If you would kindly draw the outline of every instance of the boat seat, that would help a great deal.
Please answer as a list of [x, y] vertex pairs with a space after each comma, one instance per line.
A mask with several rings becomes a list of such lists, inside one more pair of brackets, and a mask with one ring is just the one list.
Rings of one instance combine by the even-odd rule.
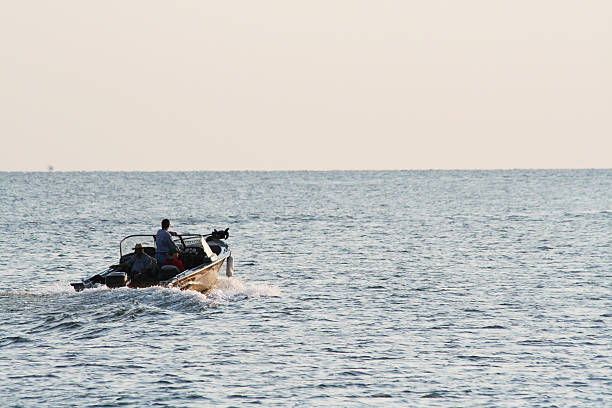
[[203, 249], [199, 247], [189, 247], [184, 249], [184, 253], [180, 257], [185, 269], [189, 269], [207, 262], [210, 262], [210, 259], [205, 254]]
[[158, 275], [157, 277], [159, 281], [164, 281], [168, 280], [172, 278], [180, 273], [180, 271], [177, 266], [171, 265], [163, 265], [158, 271]]

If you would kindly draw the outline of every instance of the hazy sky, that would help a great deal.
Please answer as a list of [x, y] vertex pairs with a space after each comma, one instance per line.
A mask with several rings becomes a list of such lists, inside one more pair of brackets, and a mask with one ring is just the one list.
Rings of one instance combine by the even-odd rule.
[[58, 170], [169, 170], [551, 168], [612, 167], [612, 1], [514, 0], [430, 0], [220, 1], [152, 0], [54, 1], [0, 0], [0, 134], [4, 151], [0, 171], [44, 170], [51, 164]]

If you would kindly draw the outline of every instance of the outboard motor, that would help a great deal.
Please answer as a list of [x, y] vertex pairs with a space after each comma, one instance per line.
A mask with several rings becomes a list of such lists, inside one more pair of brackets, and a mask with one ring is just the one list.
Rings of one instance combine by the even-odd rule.
[[221, 230], [217, 231], [215, 228], [213, 231], [206, 239], [206, 241], [219, 240], [225, 240], [229, 238], [229, 228], [224, 229], [226, 230]]
[[74, 288], [76, 292], [80, 292], [84, 290], [85, 288], [85, 284], [82, 282], [79, 282], [75, 283], [70, 283], [70, 285]]
[[108, 273], [105, 277], [105, 283], [107, 287], [112, 288], [125, 287], [128, 279], [126, 272], [120, 272], [116, 271]]
[[234, 268], [234, 263], [233, 256], [230, 255], [227, 259], [226, 262], [226, 275], [227, 277], [231, 277], [233, 276]]

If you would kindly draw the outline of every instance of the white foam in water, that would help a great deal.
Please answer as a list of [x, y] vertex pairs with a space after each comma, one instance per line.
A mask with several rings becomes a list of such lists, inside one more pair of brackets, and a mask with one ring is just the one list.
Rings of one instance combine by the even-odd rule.
[[[174, 293], [179, 296], [194, 298], [209, 302], [210, 300], [221, 301], [229, 301], [234, 298], [239, 297], [255, 298], [264, 297], [273, 297], [280, 296], [281, 292], [279, 287], [265, 283], [259, 282], [245, 282], [242, 278], [238, 277], [227, 278], [220, 276], [218, 282], [211, 292], [207, 295], [194, 291], [185, 291], [175, 288], [170, 288], [154, 287], [136, 290], [152, 292], [149, 294], [158, 293]], [[102, 291], [131, 290], [135, 289], [123, 288], [109, 289], [103, 285], [80, 292], [75, 291], [68, 281], [57, 281], [40, 287], [22, 290], [9, 291], [12, 293], [19, 293], [29, 295], [55, 295], [98, 292]]]
[[47, 297], [60, 298], [68, 297], [84, 307], [95, 305], [130, 304], [139, 310], [148, 310], [147, 314], [156, 310], [170, 310], [180, 312], [192, 312], [197, 313], [209, 308], [241, 301], [247, 299], [255, 299], [265, 297], [276, 297], [282, 295], [279, 287], [262, 282], [250, 282], [238, 277], [227, 278], [220, 277], [215, 287], [206, 295], [196, 291], [161, 287], [157, 286], [139, 289], [133, 289], [125, 287], [111, 289], [103, 285], [80, 292], [76, 292], [67, 281], [59, 281], [27, 289], [0, 291], [0, 295], [11, 297], [32, 297], [43, 298]]
[[269, 297], [281, 296], [280, 288], [266, 283], [245, 282], [241, 277], [224, 278], [220, 277], [215, 287], [209, 294], [209, 298], [221, 301], [231, 301], [232, 299], [244, 297], [250, 298]]
[[49, 296], [76, 293], [72, 286], [70, 286], [68, 282], [57, 282], [49, 284], [38, 287], [33, 287], [28, 289], [24, 289], [6, 290], [0, 291], [0, 294], [26, 295], [29, 296]]
[[[280, 296], [280, 292], [279, 288], [268, 284], [244, 282], [242, 279], [234, 277], [230, 279], [226, 278], [219, 278], [217, 284], [213, 290], [207, 294], [202, 293], [190, 290], [181, 290], [177, 288], [166, 288], [157, 286], [141, 289], [136, 289], [134, 295], [144, 301], [151, 306], [166, 309], [184, 311], [188, 310], [197, 311], [225, 303], [229, 303], [247, 298], [254, 298], [274, 296]], [[134, 289], [120, 288], [111, 290], [115, 291], [133, 291]]]
[[165, 309], [185, 311], [189, 309], [198, 310], [219, 304], [250, 298], [271, 297], [280, 296], [280, 289], [275, 286], [258, 282], [245, 282], [242, 278], [234, 277], [230, 278], [220, 277], [215, 287], [207, 294], [191, 290], [181, 290], [177, 288], [168, 288], [156, 286], [141, 289], [121, 288], [110, 289], [103, 285], [80, 292], [75, 292], [68, 282], [58, 282], [31, 290], [22, 291], [22, 294], [42, 296], [59, 295], [94, 296], [94, 297], [107, 296], [123, 298], [127, 297], [142, 301], [150, 306]]

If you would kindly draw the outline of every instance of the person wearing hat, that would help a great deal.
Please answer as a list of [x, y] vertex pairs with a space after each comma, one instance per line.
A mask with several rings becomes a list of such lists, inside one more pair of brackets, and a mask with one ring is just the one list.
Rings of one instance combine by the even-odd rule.
[[128, 276], [133, 285], [143, 284], [147, 281], [154, 280], [157, 274], [157, 263], [155, 259], [144, 252], [143, 244], [137, 243], [134, 248], [134, 254], [126, 263], [128, 270]]
[[182, 261], [178, 258], [179, 252], [175, 249], [169, 249], [168, 253], [170, 257], [164, 262], [164, 265], [171, 265], [175, 266], [180, 270], [178, 271], [183, 272], [185, 268], [184, 267]]
[[171, 234], [175, 235], [175, 233], [169, 232], [170, 225], [170, 221], [168, 219], [164, 219], [161, 223], [162, 228], [157, 231], [156, 236], [155, 243], [156, 247], [156, 251], [155, 255], [158, 265], [163, 265], [166, 260], [169, 256], [169, 251], [172, 249], [178, 251], [178, 249], [172, 239], [172, 235]]

